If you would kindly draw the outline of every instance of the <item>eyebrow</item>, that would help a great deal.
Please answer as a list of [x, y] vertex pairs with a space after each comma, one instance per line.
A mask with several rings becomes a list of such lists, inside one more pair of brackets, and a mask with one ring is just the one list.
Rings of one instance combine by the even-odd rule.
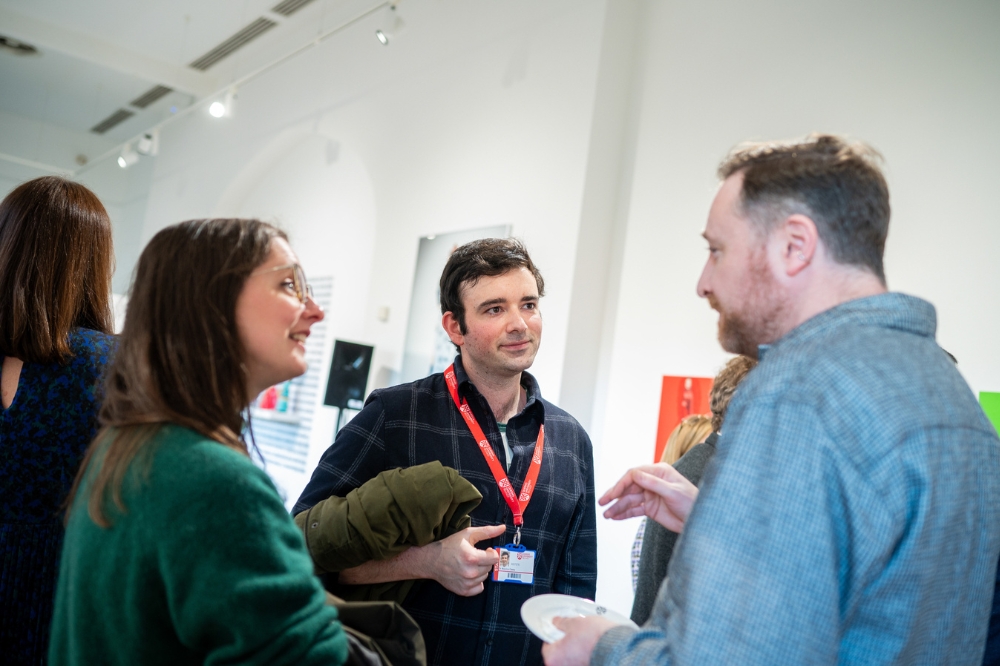
[[[497, 298], [491, 299], [481, 302], [477, 307], [479, 308], [490, 307], [503, 304], [507, 302], [507, 299], [499, 297]], [[534, 295], [523, 296], [520, 302], [538, 301], [540, 296]]]

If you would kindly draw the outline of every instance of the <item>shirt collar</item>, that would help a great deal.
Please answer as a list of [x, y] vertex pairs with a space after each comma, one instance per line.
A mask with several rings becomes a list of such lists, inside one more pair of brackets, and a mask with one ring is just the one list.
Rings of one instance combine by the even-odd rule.
[[889, 292], [847, 301], [816, 315], [789, 332], [775, 343], [758, 346], [758, 360], [762, 360], [773, 347], [795, 340], [799, 340], [844, 326], [868, 326], [898, 330], [933, 339], [936, 331], [936, 312], [934, 306], [920, 298], [896, 292]]
[[[526, 371], [522, 371], [521, 376], [521, 385], [526, 389], [526, 401], [525, 410], [529, 409], [535, 402], [540, 402], [542, 396], [540, 390], [537, 380], [531, 374]], [[471, 389], [478, 393], [478, 391], [469, 378], [463, 367], [461, 353], [454, 358], [454, 369], [459, 388], [460, 393], [468, 392]]]

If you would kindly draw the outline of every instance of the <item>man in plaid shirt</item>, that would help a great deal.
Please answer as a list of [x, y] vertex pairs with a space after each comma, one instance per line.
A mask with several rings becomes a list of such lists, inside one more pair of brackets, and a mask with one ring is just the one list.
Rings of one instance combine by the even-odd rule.
[[457, 248], [448, 261], [441, 278], [442, 325], [459, 351], [453, 366], [458, 398], [465, 401], [516, 492], [522, 491], [544, 423], [541, 463], [531, 499], [523, 508], [522, 545], [536, 553], [531, 584], [486, 580], [499, 558], [497, 547], [516, 542], [513, 510], [501, 494], [497, 478], [459, 410], [442, 374], [373, 392], [362, 411], [347, 424], [323, 457], [293, 511], [298, 513], [333, 495], [342, 496], [385, 470], [436, 461], [456, 469], [483, 494], [483, 502], [471, 513], [472, 527], [422, 547], [414, 547], [389, 560], [375, 561], [342, 572], [328, 587], [425, 578], [402, 603], [420, 625], [427, 645], [428, 663], [449, 665], [484, 664], [511, 666], [541, 663], [541, 642], [527, 630], [520, 618], [520, 605], [531, 596], [553, 592], [593, 598], [596, 590], [596, 526], [593, 461], [590, 439], [574, 418], [542, 398], [536, 381], [527, 371], [536, 355], [543, 327], [538, 301], [544, 293], [543, 279], [521, 243], [510, 239], [484, 239]]

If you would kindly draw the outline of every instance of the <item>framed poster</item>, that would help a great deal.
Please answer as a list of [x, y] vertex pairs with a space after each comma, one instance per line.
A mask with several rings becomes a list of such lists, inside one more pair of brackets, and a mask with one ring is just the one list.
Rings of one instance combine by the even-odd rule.
[[713, 382], [713, 378], [682, 376], [663, 376], [659, 415], [653, 462], [659, 462], [669, 436], [682, 419], [693, 414], [701, 414], [710, 415], [709, 395]]

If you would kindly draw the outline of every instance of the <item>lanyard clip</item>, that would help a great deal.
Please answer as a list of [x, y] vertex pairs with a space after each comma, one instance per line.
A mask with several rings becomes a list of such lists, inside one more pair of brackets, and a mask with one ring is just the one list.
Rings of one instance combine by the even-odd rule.
[[516, 531], [513, 540], [513, 546], [519, 546], [521, 541], [521, 525], [516, 526]]

